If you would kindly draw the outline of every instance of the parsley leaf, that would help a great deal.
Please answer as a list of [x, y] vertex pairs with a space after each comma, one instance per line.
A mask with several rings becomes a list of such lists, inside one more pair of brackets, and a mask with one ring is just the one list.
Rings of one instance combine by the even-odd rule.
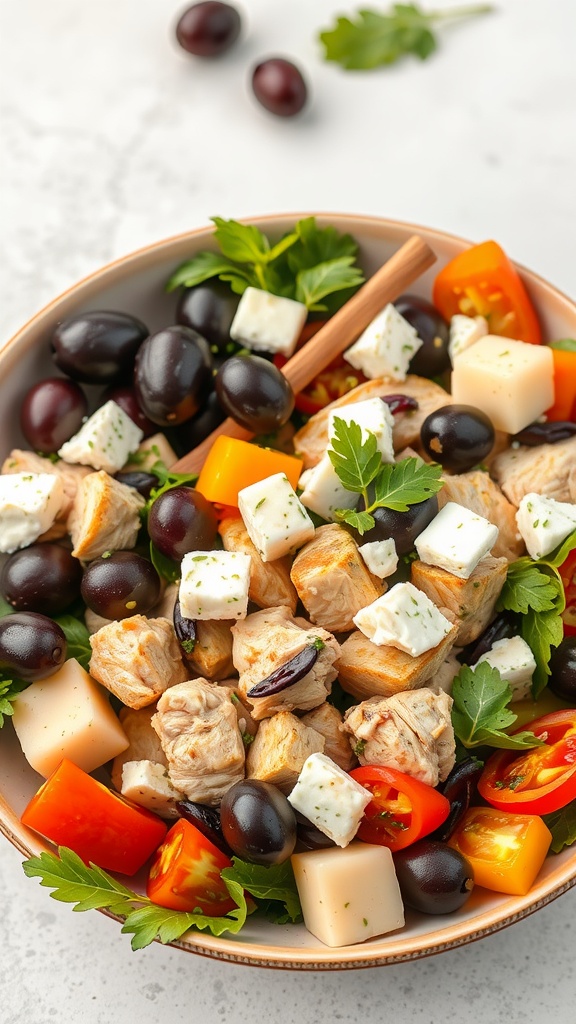
[[224, 868], [221, 873], [222, 877], [227, 883], [236, 882], [241, 890], [245, 890], [259, 900], [282, 904], [284, 909], [275, 911], [277, 923], [285, 923], [286, 919], [295, 922], [301, 920], [301, 907], [291, 865], [289, 859], [281, 864], [268, 866], [245, 862], [233, 856], [233, 867]]
[[343, 290], [357, 287], [363, 283], [364, 277], [360, 270], [354, 264], [354, 257], [346, 256], [320, 263], [313, 267], [299, 271], [296, 278], [296, 299], [305, 304], [310, 311], [327, 311], [327, 307], [320, 301], [327, 296]]
[[517, 716], [508, 706], [512, 695], [511, 687], [501, 677], [498, 671], [486, 663], [481, 663], [473, 668], [463, 666], [453, 682], [452, 695], [454, 702], [452, 710], [452, 722], [456, 738], [467, 748], [483, 745], [506, 749], [524, 749], [543, 745], [532, 732], [524, 731], [511, 736], [504, 731], [516, 722]]
[[84, 623], [72, 615], [62, 615], [55, 618], [55, 622], [61, 627], [65, 634], [67, 642], [67, 648], [66, 659], [75, 658], [87, 672], [92, 653], [89, 637], [89, 632]]
[[365, 441], [362, 437], [362, 428], [353, 421], [348, 423], [335, 415], [334, 422], [334, 433], [328, 452], [330, 460], [343, 486], [353, 492], [364, 493], [371, 482], [373, 482], [378, 474], [382, 465], [382, 457], [377, 445], [376, 436], [368, 431]]
[[549, 663], [552, 647], [557, 647], [563, 639], [563, 624], [561, 616], [565, 606], [564, 590], [558, 571], [551, 562], [542, 560], [535, 562], [525, 556], [509, 565], [506, 580], [497, 605], [498, 610], [506, 609], [520, 614], [520, 634], [532, 650], [537, 666], [532, 679], [532, 693], [535, 700], [545, 687], [550, 673]]
[[223, 275], [226, 273], [244, 280], [244, 289], [248, 284], [255, 283], [255, 277], [248, 275], [244, 269], [218, 254], [206, 251], [198, 253], [193, 260], [189, 260], [179, 266], [167, 283], [166, 289], [170, 292], [181, 286], [192, 288], [214, 277]]
[[554, 608], [557, 600], [557, 589], [552, 582], [548, 574], [540, 569], [537, 563], [526, 557], [510, 564], [504, 585], [499, 598], [499, 610], [509, 610], [525, 614], [531, 609], [538, 612], [548, 611]]
[[5, 717], [13, 715], [14, 711], [13, 702], [17, 697], [30, 683], [24, 680], [11, 678], [5, 679], [0, 678], [0, 729], [4, 725]]
[[548, 814], [542, 815], [543, 821], [551, 832], [553, 837], [550, 850], [555, 853], [559, 853], [565, 847], [570, 846], [576, 842], [576, 799], [574, 801], [554, 812]]
[[482, 4], [438, 11], [425, 12], [415, 4], [393, 4], [388, 11], [360, 10], [351, 17], [338, 17], [335, 27], [321, 32], [319, 38], [324, 47], [324, 59], [341, 64], [345, 69], [362, 70], [393, 64], [402, 56], [411, 54], [425, 61], [437, 48], [437, 41], [432, 29], [435, 23], [451, 18], [475, 16], [492, 10], [492, 4]]
[[573, 531], [560, 545], [556, 550], [556, 551], [545, 557], [544, 562], [557, 568], [561, 566], [571, 553], [576, 547], [576, 531]]
[[408, 510], [411, 505], [420, 503], [438, 492], [443, 485], [441, 478], [442, 469], [440, 465], [423, 463], [419, 458], [407, 458], [396, 464], [383, 464], [375, 482], [375, 500], [372, 507], [383, 507], [402, 512]]

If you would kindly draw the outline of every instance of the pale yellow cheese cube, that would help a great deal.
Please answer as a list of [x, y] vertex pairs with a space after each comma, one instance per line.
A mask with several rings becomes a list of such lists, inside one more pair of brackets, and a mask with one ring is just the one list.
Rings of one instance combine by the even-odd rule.
[[108, 700], [107, 694], [74, 659], [70, 659], [52, 676], [32, 683], [14, 701], [13, 724], [24, 754], [33, 769], [47, 778], [65, 757], [88, 773], [107, 762], [128, 747], [128, 739]]
[[530, 344], [494, 335], [486, 335], [458, 356], [452, 373], [451, 390], [454, 403], [475, 406], [488, 416], [497, 430], [515, 434], [540, 417], [554, 402], [553, 365], [553, 353], [547, 346]]
[[294, 854], [291, 859], [306, 928], [321, 941], [332, 948], [361, 942], [402, 927], [404, 923], [404, 910], [391, 853], [386, 847], [353, 842], [346, 849], [332, 848]]

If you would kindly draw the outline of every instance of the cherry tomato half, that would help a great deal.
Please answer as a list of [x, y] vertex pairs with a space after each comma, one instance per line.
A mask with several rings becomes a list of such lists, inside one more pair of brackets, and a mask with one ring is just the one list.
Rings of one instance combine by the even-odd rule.
[[171, 909], [192, 912], [197, 911], [214, 916], [223, 916], [236, 907], [220, 875], [221, 869], [231, 866], [231, 860], [221, 851], [190, 822], [182, 818], [170, 829], [163, 843], [159, 848], [150, 869], [147, 885], [147, 896], [155, 903]]
[[376, 765], [368, 765], [350, 771], [350, 775], [366, 789], [372, 793], [372, 801], [367, 806], [357, 834], [358, 838], [366, 842], [386, 846], [393, 852], [405, 848], [433, 831], [446, 820], [451, 807], [448, 799], [430, 786], [395, 769]]

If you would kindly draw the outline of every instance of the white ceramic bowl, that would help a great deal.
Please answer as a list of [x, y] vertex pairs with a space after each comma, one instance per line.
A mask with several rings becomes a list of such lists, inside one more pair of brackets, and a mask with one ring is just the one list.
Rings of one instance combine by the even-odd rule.
[[[192, 934], [173, 944], [180, 949], [222, 960], [268, 967], [311, 970], [367, 967], [415, 959], [467, 943], [511, 924], [553, 900], [576, 883], [576, 850], [549, 857], [532, 890], [524, 897], [504, 896], [477, 888], [462, 911], [442, 918], [408, 913], [406, 926], [401, 931], [357, 945], [336, 949], [324, 946], [302, 926], [278, 926], [249, 920], [239, 937], [213, 937], [204, 933]], [[33, 382], [53, 373], [48, 341], [56, 323], [70, 314], [89, 309], [116, 309], [137, 315], [154, 331], [173, 322], [176, 299], [164, 291], [165, 281], [178, 264], [201, 249], [212, 248], [209, 227], [149, 246], [104, 268], [77, 284], [38, 313], [0, 352], [0, 376], [2, 395], [0, 406], [0, 459], [15, 445], [25, 445], [17, 427], [21, 397]], [[319, 222], [353, 234], [361, 246], [361, 261], [369, 275], [415, 231], [426, 240], [439, 260], [409, 291], [429, 297], [433, 279], [439, 267], [470, 243], [456, 237], [418, 226], [368, 217], [336, 214], [318, 216]], [[42, 780], [24, 760], [9, 722], [0, 732], [0, 830], [26, 857], [51, 847], [20, 823], [19, 816]], [[576, 336], [576, 304], [536, 275], [519, 268], [539, 313], [548, 338]], [[254, 219], [273, 238], [289, 230], [302, 213]]]

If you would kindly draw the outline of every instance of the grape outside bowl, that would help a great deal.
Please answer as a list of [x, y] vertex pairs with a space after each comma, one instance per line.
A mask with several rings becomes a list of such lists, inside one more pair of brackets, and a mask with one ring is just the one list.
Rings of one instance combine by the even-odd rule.
[[[416, 959], [468, 943], [514, 923], [550, 902], [576, 884], [576, 851], [565, 850], [562, 854], [549, 856], [532, 890], [524, 897], [502, 896], [477, 887], [468, 903], [458, 912], [441, 918], [408, 913], [405, 929], [361, 944], [335, 949], [324, 946], [300, 925], [276, 925], [249, 920], [238, 937], [218, 937], [191, 932], [173, 945], [183, 951], [243, 964], [300, 970], [321, 970], [368, 967]], [[54, 373], [47, 343], [57, 322], [70, 314], [89, 309], [117, 309], [139, 317], [154, 331], [173, 321], [177, 298], [165, 292], [165, 282], [177, 265], [202, 249], [213, 248], [210, 228], [203, 228], [146, 247], [95, 272], [46, 306], [1, 349], [0, 458], [4, 458], [12, 446], [26, 446], [18, 431], [19, 409], [23, 395], [33, 382]], [[338, 230], [352, 233], [360, 244], [362, 264], [369, 275], [416, 231], [435, 251], [439, 262], [408, 290], [429, 297], [434, 276], [439, 267], [469, 244], [465, 240], [421, 226], [368, 217], [337, 214], [318, 214], [320, 224], [333, 224]], [[43, 780], [26, 764], [9, 721], [0, 732], [0, 831], [26, 858], [52, 848], [20, 823], [20, 814]], [[576, 304], [534, 273], [519, 268], [539, 313], [547, 337], [576, 337]], [[267, 234], [278, 237], [289, 230], [303, 213], [253, 219]]]

